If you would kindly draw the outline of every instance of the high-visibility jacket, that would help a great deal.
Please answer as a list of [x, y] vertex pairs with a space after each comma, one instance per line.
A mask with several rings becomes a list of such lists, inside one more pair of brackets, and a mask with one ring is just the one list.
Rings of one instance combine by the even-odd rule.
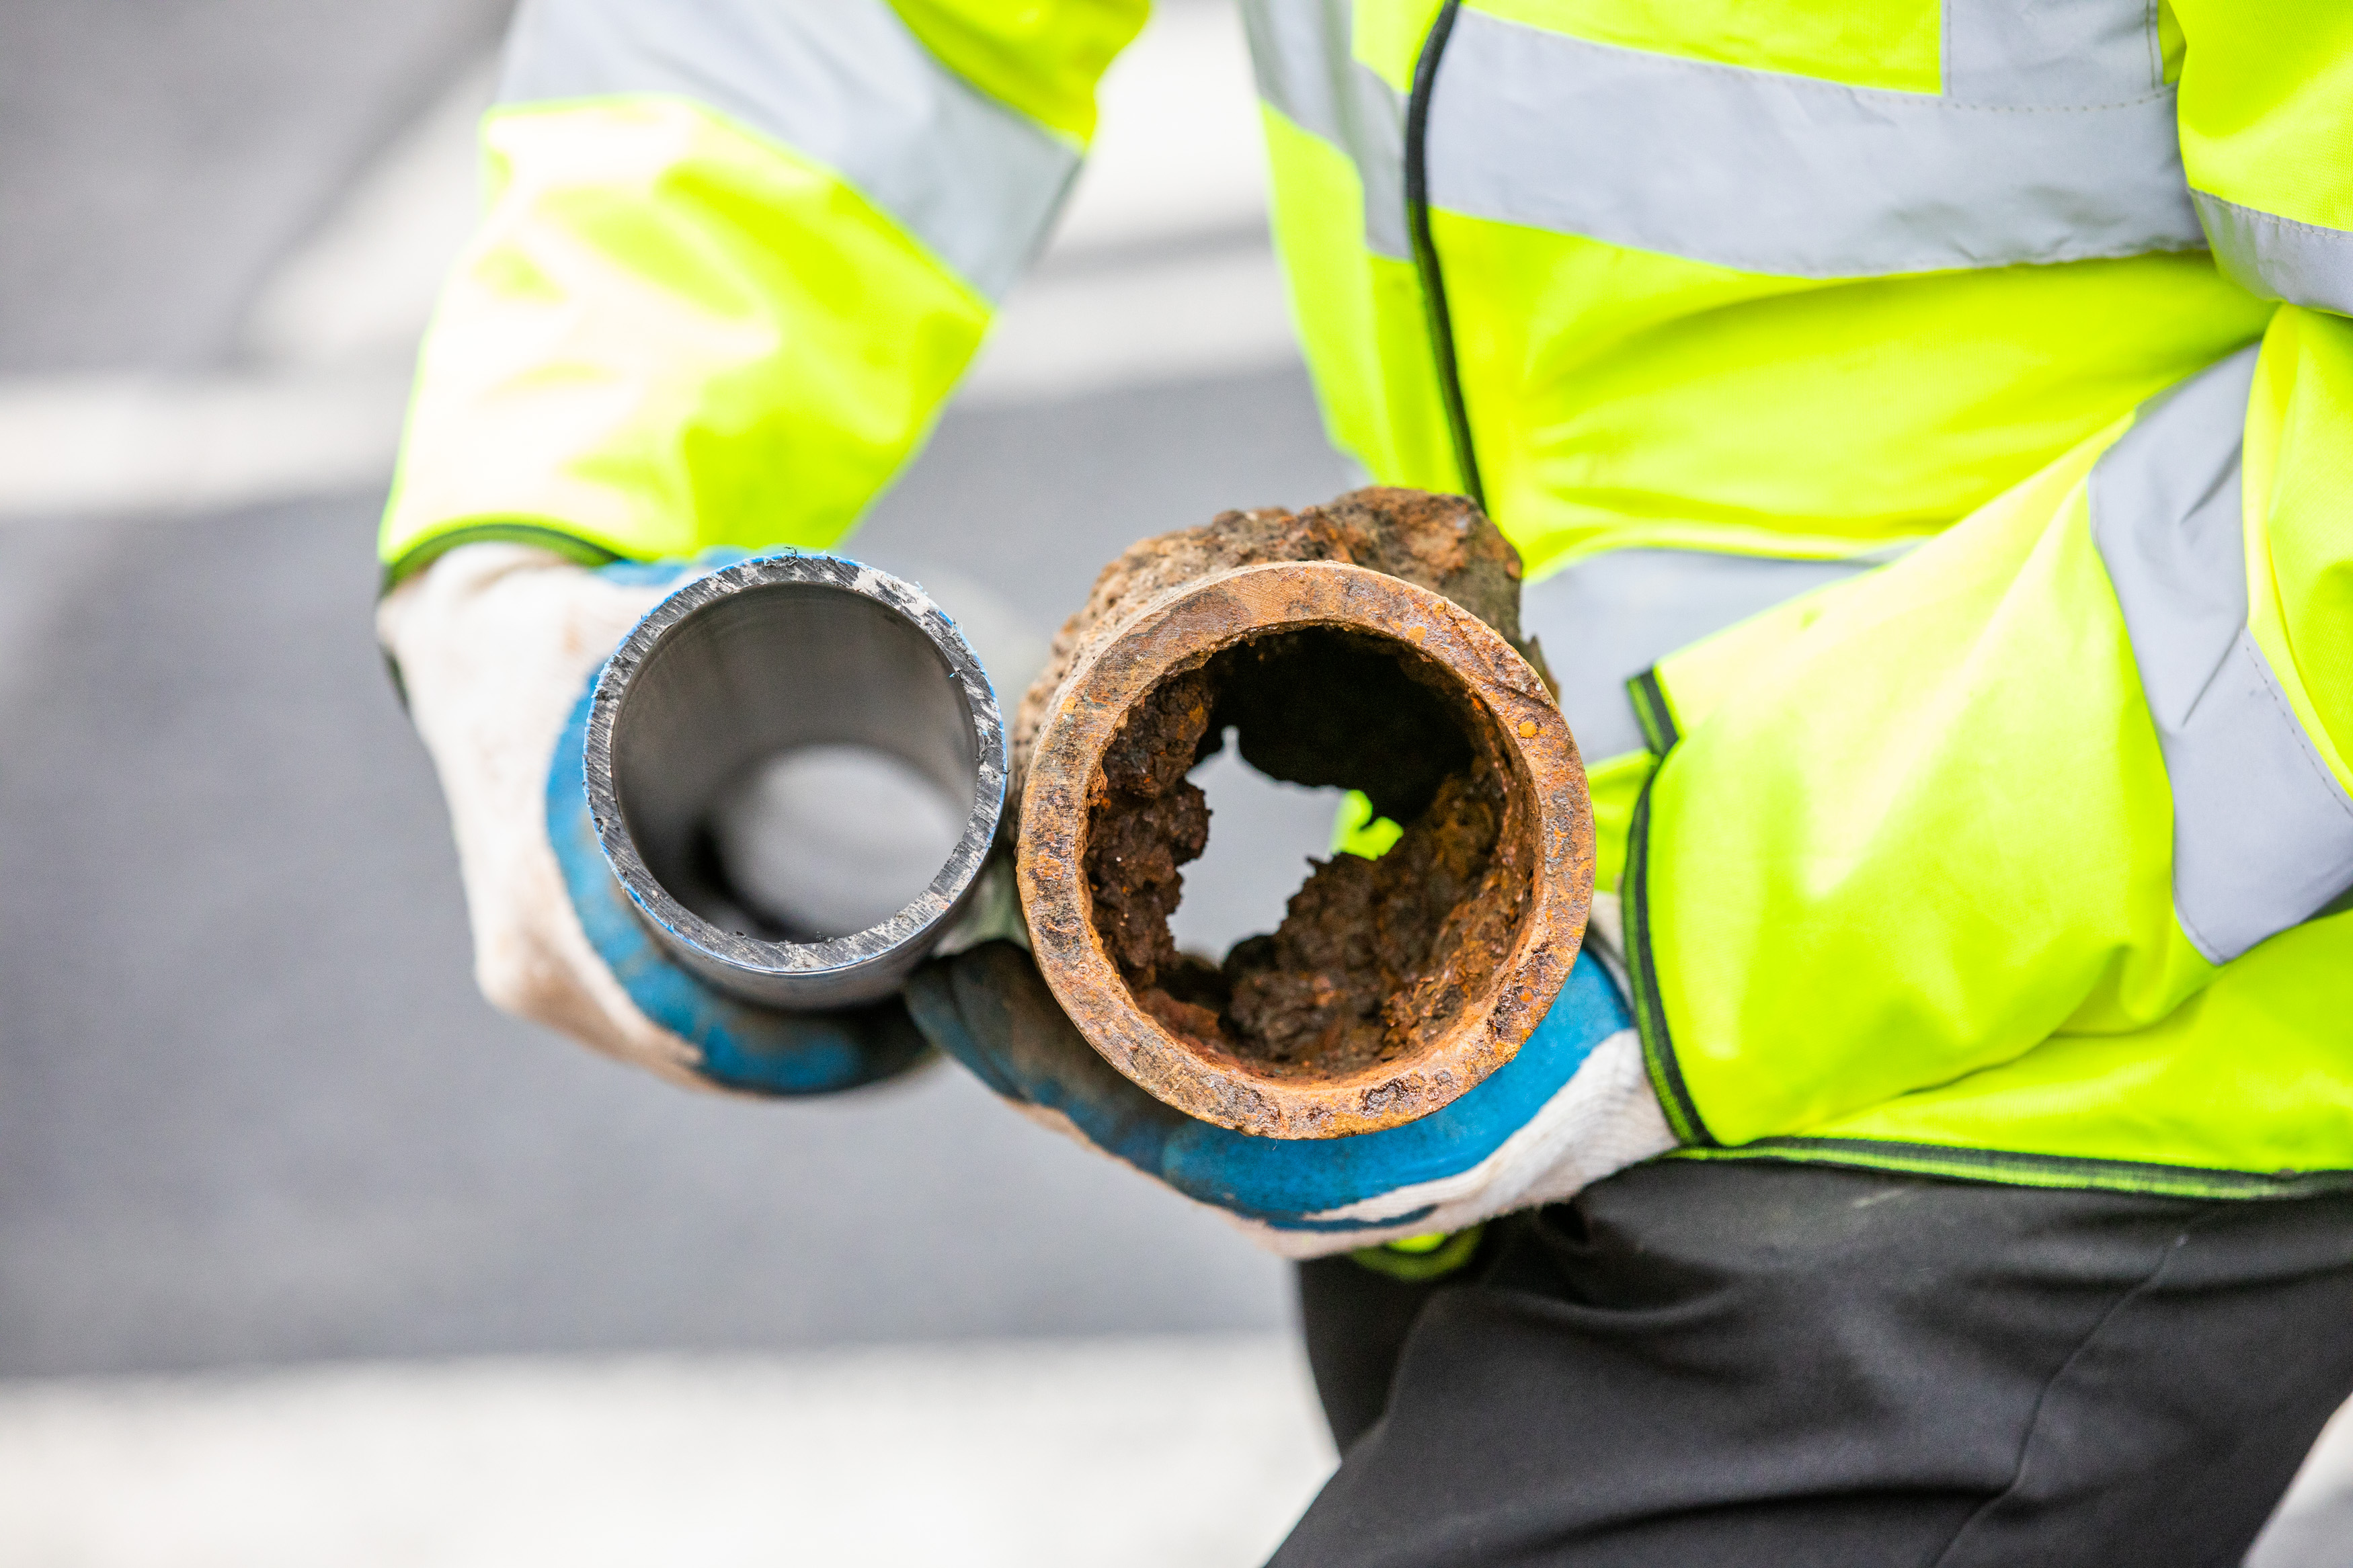
[[[1333, 439], [1380, 481], [1475, 493], [1519, 546], [1572, 645], [1547, 649], [1571, 680], [1636, 676], [1625, 724], [1588, 727], [1607, 884], [1623, 887], [1636, 1001], [1655, 1084], [1691, 1155], [1837, 1161], [2030, 1183], [2259, 1195], [2353, 1177], [2353, 6], [2330, 0], [1245, 0], [1293, 308]], [[525, 0], [485, 141], [489, 216], [449, 286], [427, 343], [382, 549], [396, 574], [469, 538], [533, 537], [592, 558], [838, 539], [915, 447], [1055, 212], [1091, 133], [1096, 78], [1144, 20], [1137, 0]]]

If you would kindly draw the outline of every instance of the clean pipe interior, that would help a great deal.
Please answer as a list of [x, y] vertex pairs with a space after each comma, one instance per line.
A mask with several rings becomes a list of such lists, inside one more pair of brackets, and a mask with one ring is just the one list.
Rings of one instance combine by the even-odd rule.
[[949, 859], [974, 806], [977, 778], [974, 716], [946, 663], [919, 627], [862, 595], [819, 584], [772, 584], [712, 603], [671, 629], [633, 680], [614, 728], [613, 776], [619, 805], [647, 870], [683, 906], [723, 929], [765, 941], [807, 942], [852, 934], [883, 921], [918, 897]]

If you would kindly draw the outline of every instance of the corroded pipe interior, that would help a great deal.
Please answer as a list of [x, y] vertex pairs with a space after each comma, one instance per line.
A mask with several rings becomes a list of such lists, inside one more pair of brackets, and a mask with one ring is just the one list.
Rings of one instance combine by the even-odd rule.
[[[1327, 1081], [1419, 1055], [1508, 955], [1529, 908], [1535, 848], [1525, 773], [1488, 711], [1460, 677], [1406, 641], [1359, 629], [1321, 625], [1250, 636], [1162, 680], [1131, 710], [1106, 752], [1086, 832], [1085, 868], [1095, 931], [1143, 1011], [1208, 1056], [1227, 1056], [1270, 1078]], [[1176, 951], [1167, 922], [1181, 898], [1182, 865], [1200, 856], [1215, 826], [1188, 770], [1224, 747], [1229, 732], [1244, 761], [1274, 779], [1362, 790], [1377, 816], [1403, 826], [1403, 837], [1378, 859], [1341, 852], [1314, 867], [1276, 931], [1240, 942], [1220, 962]]]
[[[1206, 528], [1141, 542], [1107, 571], [1022, 709], [1018, 879], [1039, 969], [1091, 1046], [1158, 1098], [1206, 1121], [1271, 1137], [1320, 1139], [1400, 1125], [1451, 1103], [1511, 1058], [1549, 1005], [1576, 955], [1589, 909], [1593, 841], [1589, 803], [1573, 739], [1516, 633], [1517, 561], [1490, 523], [1459, 499], [1367, 490], [1305, 512], [1229, 513]], [[1358, 788], [1404, 835], [1377, 859], [1337, 854], [1307, 877], [1279, 927], [1218, 955], [1180, 953], [1167, 930], [1184, 873], [1215, 830], [1189, 770], [1229, 742], [1258, 771], [1295, 783]]]

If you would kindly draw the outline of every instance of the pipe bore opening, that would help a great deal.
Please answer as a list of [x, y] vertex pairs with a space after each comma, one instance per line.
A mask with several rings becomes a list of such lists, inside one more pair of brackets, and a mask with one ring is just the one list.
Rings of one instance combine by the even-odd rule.
[[765, 942], [804, 943], [852, 935], [884, 922], [922, 895], [950, 860], [976, 807], [976, 716], [948, 663], [918, 625], [862, 594], [819, 583], [776, 583], [744, 590], [699, 608], [669, 628], [631, 679], [613, 725], [613, 781], [622, 816], [647, 871], [682, 906], [724, 931]]
[[[1508, 959], [1534, 895], [1534, 821], [1514, 782], [1519, 765], [1492, 716], [1458, 676], [1407, 642], [1357, 630], [1314, 626], [1258, 635], [1164, 678], [1128, 713], [1105, 751], [1090, 797], [1084, 866], [1095, 931], [1139, 1006], [1172, 1033], [1269, 1077], [1333, 1079], [1419, 1054], [1493, 979]], [[1225, 746], [1229, 734], [1245, 763], [1276, 780], [1361, 790], [1377, 816], [1402, 825], [1403, 834], [1377, 859], [1343, 852], [1315, 862], [1276, 930], [1240, 941], [1219, 962], [1178, 950], [1168, 923], [1183, 895], [1182, 867], [1200, 857], [1215, 826], [1190, 770]]]

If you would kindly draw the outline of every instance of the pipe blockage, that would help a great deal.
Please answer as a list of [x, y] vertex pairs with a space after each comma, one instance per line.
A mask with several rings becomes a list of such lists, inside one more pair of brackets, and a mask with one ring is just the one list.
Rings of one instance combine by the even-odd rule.
[[[1590, 900], [1591, 824], [1582, 771], [1533, 647], [1519, 639], [1517, 556], [1477, 509], [1461, 499], [1373, 489], [1298, 513], [1276, 510], [1226, 513], [1207, 527], [1143, 541], [1105, 571], [1024, 704], [1017, 726], [1022, 892], [1039, 965], [1082, 1034], [1106, 1059], [1162, 1099], [1208, 1121], [1274, 1137], [1326, 1137], [1399, 1124], [1446, 1105], [1512, 1057], [1548, 1005], [1577, 949]], [[1229, 743], [1259, 773], [1299, 784], [1356, 789], [1403, 831], [1377, 859], [1343, 852], [1314, 862], [1275, 931], [1240, 941], [1219, 961], [1179, 951], [1168, 921], [1212, 830], [1206, 797], [1187, 773]]]
[[[1198, 668], [1166, 679], [1133, 710], [1103, 759], [1103, 793], [1091, 808], [1086, 864], [1096, 929], [1142, 1007], [1173, 1032], [1229, 1051], [1274, 1075], [1337, 1075], [1407, 1055], [1421, 1029], [1447, 1022], [1508, 953], [1530, 895], [1529, 866], [1514, 845], [1496, 854], [1508, 804], [1504, 772], [1463, 731], [1485, 727], [1480, 715], [1461, 712], [1427, 662], [1359, 633], [1318, 627], [1267, 635], [1224, 649]], [[1186, 773], [1221, 747], [1229, 729], [1245, 761], [1274, 779], [1360, 789], [1378, 815], [1407, 825], [1399, 841], [1377, 860], [1343, 852], [1314, 865], [1275, 933], [1245, 939], [1219, 965], [1176, 950], [1167, 921], [1182, 893], [1182, 867], [1206, 848], [1209, 825], [1205, 796]]]

